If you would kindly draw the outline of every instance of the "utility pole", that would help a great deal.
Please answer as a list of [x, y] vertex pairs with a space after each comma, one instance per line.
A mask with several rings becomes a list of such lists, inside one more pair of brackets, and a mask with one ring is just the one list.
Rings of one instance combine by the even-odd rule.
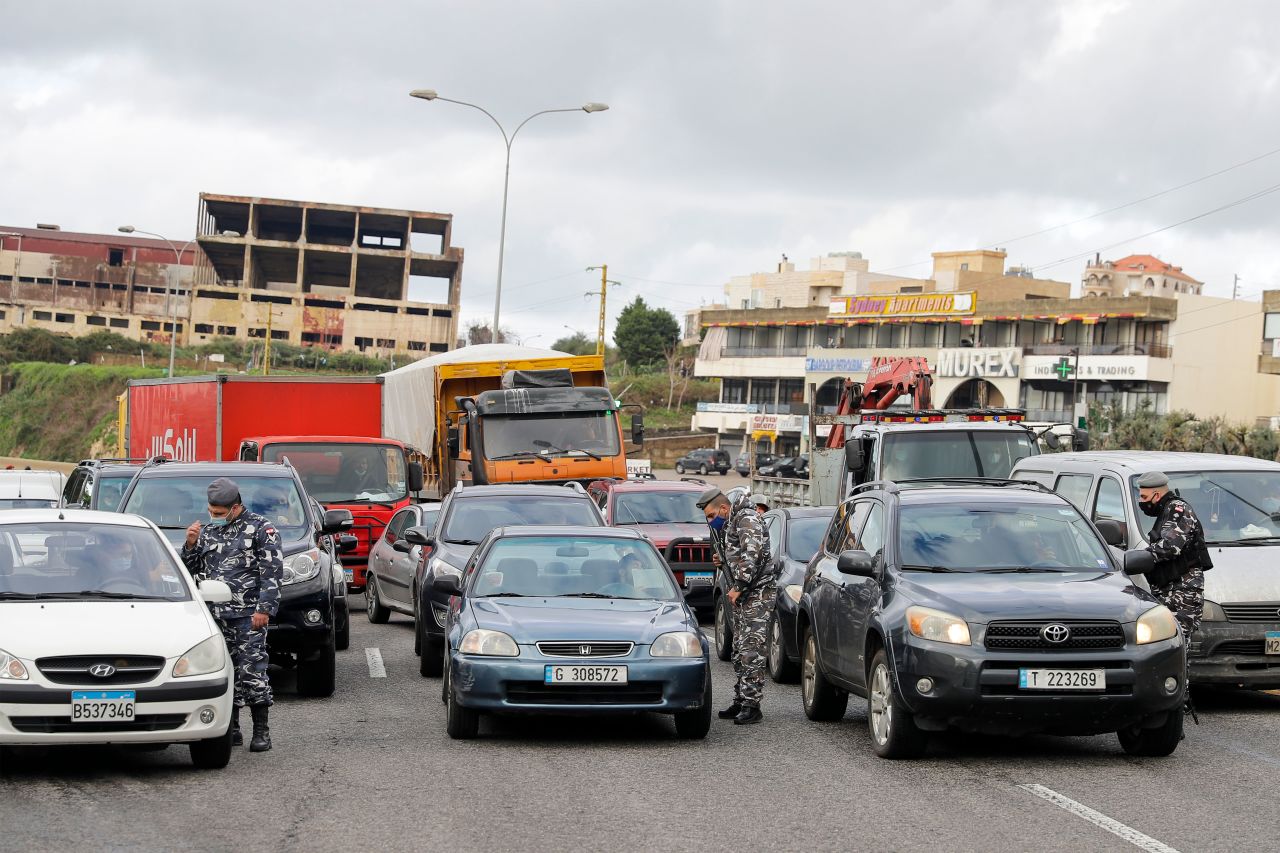
[[[596, 355], [602, 356], [605, 354], [606, 312], [607, 288], [610, 284], [617, 286], [622, 282], [607, 280], [607, 264], [596, 267], [588, 267], [586, 271], [592, 271], [598, 268], [601, 272], [600, 306]], [[595, 294], [587, 293], [588, 298]]]
[[266, 336], [264, 348], [263, 376], [269, 375], [270, 371], [271, 342], [272, 338], [272, 325], [273, 311], [269, 302], [268, 305], [268, 314], [266, 330]]

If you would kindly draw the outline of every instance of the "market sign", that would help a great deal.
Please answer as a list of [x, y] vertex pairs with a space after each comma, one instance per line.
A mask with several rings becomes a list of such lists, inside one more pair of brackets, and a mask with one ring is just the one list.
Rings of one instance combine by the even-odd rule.
[[759, 414], [752, 417], [750, 423], [752, 435], [775, 435], [780, 432], [800, 432], [805, 426], [805, 415], [796, 415]]
[[834, 317], [853, 318], [889, 318], [939, 316], [957, 316], [972, 315], [976, 309], [976, 292], [961, 292], [955, 293], [902, 294], [839, 297], [831, 300], [829, 307], [829, 315]]
[[951, 348], [939, 350], [934, 374], [941, 378], [1015, 378], [1019, 376], [1021, 353], [1020, 348]]
[[805, 361], [805, 373], [834, 373], [843, 375], [862, 374], [868, 372], [871, 367], [872, 358], [834, 358], [808, 357]]

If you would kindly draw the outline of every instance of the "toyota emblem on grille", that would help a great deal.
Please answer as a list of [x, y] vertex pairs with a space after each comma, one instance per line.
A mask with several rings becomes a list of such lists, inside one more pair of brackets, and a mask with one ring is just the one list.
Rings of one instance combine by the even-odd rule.
[[88, 670], [89, 674], [99, 678], [106, 678], [114, 675], [117, 671], [115, 667], [109, 664], [101, 663], [91, 666]]
[[1041, 637], [1046, 642], [1052, 644], [1061, 644], [1066, 642], [1070, 638], [1071, 634], [1070, 630], [1067, 626], [1060, 623], [1051, 623], [1043, 627], [1040, 632]]
[[589, 645], [581, 645], [578, 650], [580, 655], [585, 656], [590, 656], [593, 648]]

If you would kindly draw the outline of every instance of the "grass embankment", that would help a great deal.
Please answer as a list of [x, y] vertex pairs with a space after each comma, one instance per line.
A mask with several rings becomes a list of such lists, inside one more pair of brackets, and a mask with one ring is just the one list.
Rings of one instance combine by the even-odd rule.
[[5, 373], [14, 386], [0, 398], [0, 455], [57, 461], [73, 462], [88, 456], [93, 448], [112, 456], [116, 442], [117, 396], [123, 392], [129, 379], [164, 376], [164, 369], [42, 363], [19, 363], [6, 366]]
[[690, 378], [685, 389], [682, 405], [678, 405], [684, 380], [677, 381], [671, 407], [666, 406], [671, 393], [670, 378], [664, 372], [624, 376], [610, 380], [611, 392], [625, 404], [640, 404], [644, 409], [646, 429], [650, 431], [688, 431], [698, 402], [718, 400], [719, 387], [717, 382]]

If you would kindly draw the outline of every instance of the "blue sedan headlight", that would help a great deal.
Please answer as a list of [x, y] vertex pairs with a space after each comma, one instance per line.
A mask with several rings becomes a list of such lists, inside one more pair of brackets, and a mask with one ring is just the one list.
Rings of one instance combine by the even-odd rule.
[[504, 633], [485, 629], [474, 629], [465, 635], [459, 647], [460, 653], [487, 656], [518, 657], [520, 653], [518, 647], [513, 638]]
[[673, 657], [694, 658], [703, 656], [700, 638], [697, 634], [690, 632], [673, 632], [661, 635], [655, 639], [650, 648], [650, 655], [654, 657]]

